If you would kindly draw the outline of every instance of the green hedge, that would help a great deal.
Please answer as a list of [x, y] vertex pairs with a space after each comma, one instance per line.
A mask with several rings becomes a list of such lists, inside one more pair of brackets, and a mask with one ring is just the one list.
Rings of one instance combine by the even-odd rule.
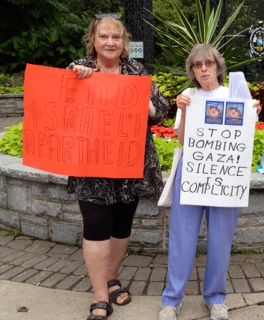
[[258, 166], [260, 166], [261, 159], [263, 153], [264, 155], [264, 123], [261, 124], [257, 125], [257, 127], [263, 127], [262, 129], [257, 129], [255, 132], [254, 144], [253, 149], [252, 170], [255, 173], [257, 165]]
[[174, 151], [175, 147], [181, 147], [181, 145], [178, 140], [174, 139], [168, 139], [164, 138], [154, 137], [154, 140], [155, 144], [158, 154], [160, 165], [162, 170], [167, 171], [171, 169]]
[[6, 87], [0, 86], [0, 94], [23, 94], [24, 92], [24, 88], [19, 86], [20, 87]]
[[0, 140], [0, 152], [8, 155], [22, 157], [23, 155], [23, 124], [21, 123], [17, 125], [15, 125], [10, 127], [6, 133], [4, 134]]
[[19, 94], [24, 92], [24, 89], [23, 84], [24, 80], [23, 73], [19, 73], [11, 75], [2, 73], [0, 73], [0, 94]]

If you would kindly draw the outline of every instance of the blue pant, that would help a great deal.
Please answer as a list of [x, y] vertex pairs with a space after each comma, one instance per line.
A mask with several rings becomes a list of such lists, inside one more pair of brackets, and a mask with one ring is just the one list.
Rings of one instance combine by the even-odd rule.
[[182, 300], [184, 296], [184, 291], [187, 284], [193, 268], [196, 254], [197, 245], [203, 214], [205, 211], [207, 223], [207, 259], [204, 286], [204, 298], [207, 304], [219, 304], [224, 302], [226, 295], [226, 279], [229, 265], [232, 243], [240, 212], [238, 208], [209, 207], [189, 205], [180, 205], [180, 193], [182, 162], [181, 158], [178, 167], [175, 180], [174, 192], [170, 216], [169, 239], [168, 281], [167, 286], [163, 293], [163, 305], [170, 306], [177, 306]]

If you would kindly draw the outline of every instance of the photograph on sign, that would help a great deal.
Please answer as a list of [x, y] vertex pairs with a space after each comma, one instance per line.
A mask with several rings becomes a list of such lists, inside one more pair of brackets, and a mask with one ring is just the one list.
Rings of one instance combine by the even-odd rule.
[[222, 101], [206, 101], [205, 119], [205, 123], [223, 124], [223, 118], [224, 102]]
[[227, 125], [237, 125], [241, 126], [243, 123], [244, 105], [244, 103], [242, 102], [233, 102], [227, 101], [226, 104], [225, 123]]

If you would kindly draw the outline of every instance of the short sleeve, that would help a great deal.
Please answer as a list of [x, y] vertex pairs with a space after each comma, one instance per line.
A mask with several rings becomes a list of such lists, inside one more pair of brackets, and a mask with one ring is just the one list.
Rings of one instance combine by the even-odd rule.
[[[182, 112], [180, 108], [177, 108], [176, 117], [175, 121], [174, 130], [177, 130], [179, 128], [181, 119]], [[191, 93], [191, 89], [189, 88], [185, 89], [181, 94], [190, 95]]]

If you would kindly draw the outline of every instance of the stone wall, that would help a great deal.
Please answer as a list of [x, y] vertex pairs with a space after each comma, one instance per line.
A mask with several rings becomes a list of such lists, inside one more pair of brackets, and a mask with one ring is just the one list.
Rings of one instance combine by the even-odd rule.
[[[47, 240], [69, 244], [81, 244], [82, 234], [82, 220], [76, 200], [75, 196], [67, 194], [66, 189], [67, 179], [61, 176], [49, 174], [42, 171], [24, 167], [21, 159], [4, 155], [0, 155], [0, 228], [15, 228], [20, 230], [23, 234], [35, 237], [40, 239]], [[145, 252], [165, 252], [167, 249], [168, 222], [168, 209], [157, 208], [156, 201], [142, 198], [139, 204], [133, 226], [131, 246], [133, 250]], [[243, 208], [239, 226], [237, 230], [235, 244], [238, 248], [245, 247], [264, 247], [264, 208], [263, 204], [264, 194], [264, 176], [255, 172], [252, 176], [249, 208]], [[200, 239], [202, 243], [206, 237], [205, 226], [203, 225]]]
[[24, 112], [23, 98], [23, 94], [1, 94], [0, 97], [0, 116], [1, 118], [6, 117], [18, 117], [23, 116]]

